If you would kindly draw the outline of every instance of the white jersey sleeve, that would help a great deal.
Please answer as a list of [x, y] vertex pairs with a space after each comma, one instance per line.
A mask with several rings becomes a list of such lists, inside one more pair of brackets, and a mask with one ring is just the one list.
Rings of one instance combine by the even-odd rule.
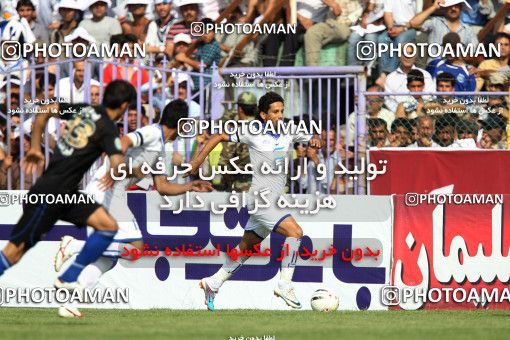
[[153, 124], [141, 128], [125, 135], [132, 140], [133, 148], [144, 146], [144, 149], [150, 151], [159, 151], [162, 149], [162, 145], [164, 145], [162, 132], [161, 127], [157, 124]]
[[293, 143], [308, 143], [313, 136], [308, 134], [302, 133], [301, 132], [293, 136]]
[[[101, 166], [95, 171], [94, 175], [91, 180], [87, 185], [84, 191], [86, 194], [94, 196], [95, 201], [100, 204], [105, 204], [105, 196], [106, 192], [99, 189], [99, 185], [102, 178], [106, 175], [110, 168], [109, 158], [105, 157]], [[108, 191], [112, 191], [109, 188]]]
[[230, 135], [230, 142], [242, 143], [245, 144], [250, 145], [248, 146], [253, 145], [256, 135], [251, 134], [248, 129], [238, 128], [235, 132], [235, 133]]

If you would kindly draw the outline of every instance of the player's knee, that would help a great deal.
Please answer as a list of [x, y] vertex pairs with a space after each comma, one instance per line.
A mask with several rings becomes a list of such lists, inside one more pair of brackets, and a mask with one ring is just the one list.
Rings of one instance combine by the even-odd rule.
[[12, 243], [9, 243], [2, 251], [5, 256], [11, 265], [13, 265], [19, 262], [25, 252], [23, 244], [17, 246]]
[[116, 232], [119, 228], [117, 223], [112, 217], [105, 219], [105, 221], [104, 222], [100, 224], [100, 228], [97, 229], [99, 230]]
[[302, 231], [301, 227], [298, 227], [296, 238], [301, 239], [303, 236], [303, 229]]
[[116, 232], [119, 228], [116, 220], [103, 209], [103, 208], [97, 210], [91, 215], [87, 221], [87, 224], [97, 230], [102, 231], [109, 231]]
[[296, 226], [296, 227], [292, 229], [289, 236], [292, 237], [297, 238], [299, 239], [303, 237], [303, 232], [301, 227], [300, 226]]
[[110, 225], [109, 224], [109, 229], [107, 230], [112, 231], [116, 231], [114, 232], [118, 231], [119, 227], [117, 222], [116, 221], [112, 219], [112, 221]]
[[13, 253], [5, 253], [4, 251], [5, 255], [5, 256], [11, 266], [19, 262], [23, 254], [24, 253], [19, 252]]
[[143, 250], [144, 245], [143, 242], [144, 241], [135, 241], [131, 243], [131, 245], [139, 250]]

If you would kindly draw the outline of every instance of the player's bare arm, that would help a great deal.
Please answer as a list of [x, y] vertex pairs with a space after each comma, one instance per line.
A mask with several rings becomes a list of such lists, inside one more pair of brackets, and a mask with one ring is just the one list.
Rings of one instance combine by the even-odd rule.
[[128, 149], [133, 147], [133, 142], [131, 138], [130, 138], [126, 135], [124, 135], [121, 139], [121, 143], [122, 153], [125, 154], [128, 150]]
[[209, 192], [213, 190], [211, 183], [204, 181], [200, 180], [192, 181], [186, 184], [180, 184], [172, 183], [167, 181], [165, 176], [154, 176], [154, 183], [155, 187], [159, 194], [172, 196], [184, 194], [189, 191], [202, 192]]
[[225, 142], [229, 141], [229, 135], [224, 133], [222, 134], [218, 134], [212, 135], [205, 145], [200, 151], [192, 160], [190, 164], [191, 164], [191, 171], [185, 174], [183, 177], [187, 177], [193, 175], [197, 173], [200, 166], [204, 161], [211, 151], [221, 142]]
[[27, 175], [31, 175], [37, 172], [37, 169], [43, 168], [45, 159], [41, 149], [42, 134], [46, 127], [47, 123], [51, 117], [58, 117], [59, 113], [59, 103], [43, 106], [40, 111], [36, 116], [32, 133], [32, 137], [30, 150], [27, 153], [21, 163], [22, 168], [24, 168]]

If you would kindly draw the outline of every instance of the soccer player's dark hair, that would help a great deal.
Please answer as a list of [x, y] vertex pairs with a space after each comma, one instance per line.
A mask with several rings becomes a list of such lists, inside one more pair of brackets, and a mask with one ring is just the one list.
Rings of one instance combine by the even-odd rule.
[[268, 92], [259, 99], [258, 108], [258, 118], [261, 120], [260, 112], [263, 112], [267, 114], [271, 104], [278, 102], [280, 102], [284, 103], [284, 99], [278, 94], [274, 92]]
[[176, 99], [167, 104], [164, 109], [159, 124], [164, 125], [170, 128], [174, 129], [178, 127], [178, 123], [180, 119], [188, 117], [188, 106], [186, 102], [180, 99]]
[[424, 77], [423, 72], [419, 71], [421, 70], [414, 69], [410, 71], [409, 72], [407, 76], [407, 82], [408, 84], [413, 81], [419, 81], [423, 83], [424, 83]]
[[436, 84], [439, 84], [439, 82], [448, 82], [453, 86], [455, 86], [455, 76], [452, 74], [448, 72], [443, 72], [438, 75], [436, 80]]
[[16, 11], [19, 11], [21, 7], [25, 6], [30, 7], [31, 7], [32, 10], [35, 11], [35, 7], [31, 0], [19, 0], [17, 3], [16, 7]]
[[122, 80], [115, 80], [110, 83], [105, 89], [102, 103], [104, 107], [112, 109], [118, 109], [124, 102], [130, 104], [136, 100], [137, 96], [136, 90], [129, 82]]

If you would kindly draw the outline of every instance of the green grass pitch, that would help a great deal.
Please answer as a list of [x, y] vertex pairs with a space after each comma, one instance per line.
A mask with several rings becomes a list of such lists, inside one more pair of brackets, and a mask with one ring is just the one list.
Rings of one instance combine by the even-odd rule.
[[490, 310], [470, 311], [436, 311], [344, 312], [320, 313], [309, 311], [269, 311], [247, 310], [225, 310], [213, 312], [201, 311], [153, 310], [109, 310], [83, 309], [84, 319], [65, 319], [58, 317], [56, 309], [30, 308], [0, 308], [0, 339], [174, 339], [242, 339], [264, 339], [264, 335], [274, 337], [275, 340], [290, 339], [361, 339], [510, 339], [510, 311], [494, 311]]

